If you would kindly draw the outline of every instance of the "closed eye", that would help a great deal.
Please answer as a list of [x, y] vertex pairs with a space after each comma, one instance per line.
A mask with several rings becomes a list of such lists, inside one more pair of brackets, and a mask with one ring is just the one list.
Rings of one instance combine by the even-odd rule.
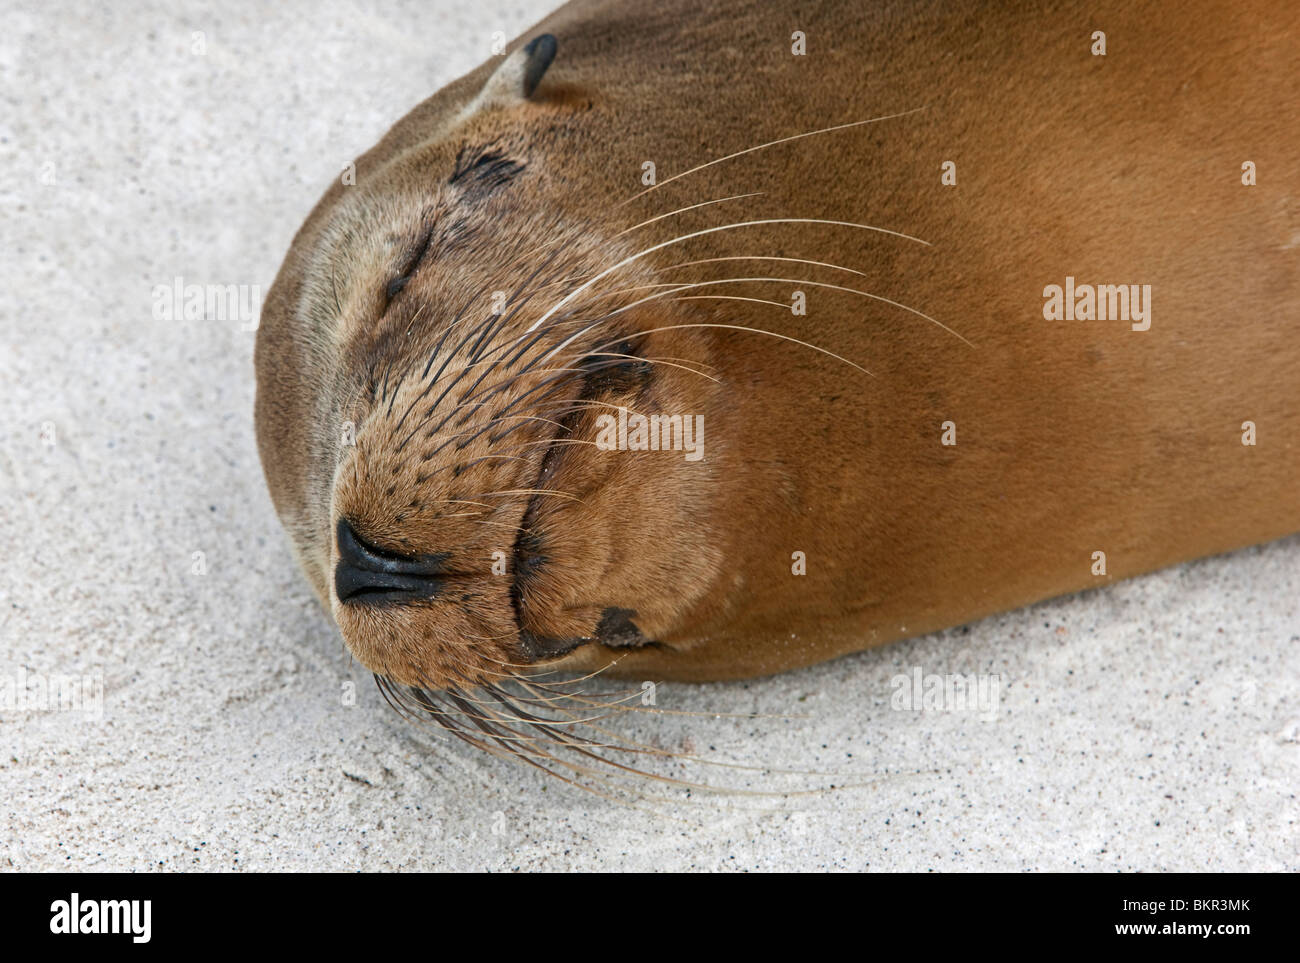
[[413, 253], [409, 256], [399, 274], [388, 282], [385, 289], [386, 300], [390, 301], [402, 291], [430, 248], [433, 231], [433, 227], [429, 226], [419, 239], [413, 249]]

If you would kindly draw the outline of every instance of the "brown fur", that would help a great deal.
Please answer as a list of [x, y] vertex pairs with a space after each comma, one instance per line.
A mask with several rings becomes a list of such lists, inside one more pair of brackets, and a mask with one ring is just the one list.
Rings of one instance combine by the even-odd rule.
[[[333, 185], [298, 234], [265, 305], [257, 350], [259, 442], [270, 491], [309, 578], [359, 661], [399, 683], [465, 688], [573, 649], [561, 664], [654, 678], [725, 679], [775, 672], [1300, 530], [1300, 334], [1297, 330], [1300, 187], [1296, 20], [1271, 3], [960, 4], [831, 2], [803, 15], [777, 3], [570, 3], [520, 39], [553, 32], [560, 52], [534, 97], [475, 99], [499, 64], [490, 62], [422, 103], [357, 163], [356, 186]], [[401, 553], [450, 553], [447, 595], [385, 610], [340, 605], [331, 590], [335, 522], [343, 514], [373, 543]], [[690, 463], [677, 452], [599, 452], [590, 446], [597, 412], [617, 407], [705, 416], [705, 459]], [[1044, 321], [1042, 289], [1070, 275], [1082, 282], [1153, 285], [1151, 330], [1134, 332], [1125, 321]], [[655, 299], [621, 314], [562, 350], [550, 366], [578, 368], [541, 407], [527, 400], [544, 376], [524, 366], [593, 319], [657, 290], [636, 285], [730, 277], [794, 278], [686, 290], [778, 302]], [[764, 218], [815, 218], [879, 226], [931, 242], [825, 224], [776, 224], [712, 233], [638, 259], [563, 305], [532, 354], [508, 364], [515, 339], [585, 278], [652, 244], [721, 224]], [[874, 376], [789, 341], [722, 328], [677, 328], [627, 341], [648, 364], [593, 356], [646, 329], [689, 324], [735, 324], [799, 338], [869, 369]], [[672, 174], [781, 137], [918, 108], [918, 113], [766, 147], [665, 183]], [[453, 173], [479, 150], [524, 166], [498, 187]], [[450, 346], [490, 318], [493, 290], [508, 294], [507, 319], [481, 343], [478, 363]], [[793, 262], [744, 260], [668, 269], [679, 262], [756, 255], [808, 259], [848, 267], [864, 276]], [[631, 225], [681, 207], [750, 192], [764, 195], [691, 210], [615, 237]], [[492, 552], [541, 561], [526, 574], [492, 575]], [[941, 320], [969, 343], [905, 309], [811, 283], [869, 291]], [[630, 202], [645, 160], [655, 161], [662, 186]], [[422, 245], [426, 253], [399, 292], [385, 293]], [[784, 309], [795, 289], [807, 292], [806, 318]], [[1242, 161], [1258, 164], [1259, 186], [1240, 185]], [[957, 162], [958, 187], [940, 186], [943, 161]], [[808, 56], [791, 56], [791, 31], [807, 33]], [[1108, 56], [1089, 54], [1095, 29], [1107, 31]], [[1240, 444], [1244, 420], [1258, 424], [1259, 445]], [[957, 423], [958, 445], [939, 444], [942, 422]], [[1106, 552], [1108, 575], [1092, 575], [1092, 552]], [[807, 553], [807, 575], [792, 575], [792, 552]], [[342, 444], [347, 421], [356, 424], [356, 446]], [[501, 420], [520, 411], [549, 421]]]

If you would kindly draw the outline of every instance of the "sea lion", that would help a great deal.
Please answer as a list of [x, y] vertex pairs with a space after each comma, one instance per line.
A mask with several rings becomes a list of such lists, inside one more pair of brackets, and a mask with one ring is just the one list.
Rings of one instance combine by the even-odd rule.
[[256, 348], [258, 440], [269, 490], [306, 573], [353, 654], [389, 687], [462, 694], [538, 667], [613, 671], [645, 679], [719, 680], [773, 673], [1300, 530], [1299, 138], [1300, 24], [1272, 3], [823, 3], [807, 14], [765, 1], [631, 3], [571, 2], [496, 57], [415, 108], [327, 192], [297, 235], [265, 303]]

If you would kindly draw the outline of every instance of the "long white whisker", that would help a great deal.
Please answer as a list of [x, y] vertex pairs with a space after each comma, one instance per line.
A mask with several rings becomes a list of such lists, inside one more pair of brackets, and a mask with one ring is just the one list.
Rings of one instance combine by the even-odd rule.
[[806, 347], [833, 358], [846, 364], [874, 378], [874, 374], [861, 366], [845, 358], [818, 346], [798, 339], [767, 330], [727, 324], [705, 323], [692, 323], [657, 327], [641, 331], [626, 337], [638, 337], [662, 331], [695, 328], [714, 328], [735, 330], [758, 334], [766, 335]]
[[598, 273], [557, 302], [523, 333], [532, 333], [561, 308], [609, 274], [658, 250], [701, 236], [717, 232], [765, 224], [801, 223], [851, 227], [895, 236], [926, 246], [931, 246], [927, 241], [913, 236], [883, 228], [851, 222], [809, 218], [772, 218], [733, 223], [700, 230], [676, 237], [647, 248], [622, 260], [614, 265]]
[[896, 301], [858, 289], [804, 279], [765, 277], [751, 277], [749, 278], [729, 278], [704, 281], [692, 286], [705, 286], [717, 284], [751, 282], [777, 282], [813, 286], [855, 294], [905, 310], [936, 325], [973, 348], [973, 343], [941, 322], [918, 310]]
[[721, 383], [720, 379], [683, 364], [677, 363], [667, 359], [643, 358], [638, 356], [608, 352], [592, 352], [586, 356], [591, 357], [618, 357], [641, 361], [652, 364], [660, 364], [680, 369], [698, 375], [716, 383]]
[[790, 262], [830, 268], [863, 277], [870, 276], [865, 272], [829, 262], [824, 262], [803, 258], [766, 255], [734, 255], [700, 259], [677, 263], [657, 269], [652, 273], [660, 273], [678, 268], [718, 262], [742, 260], [756, 260]]
[[829, 127], [781, 138], [723, 156], [662, 180], [627, 199], [619, 205], [626, 204], [671, 182], [695, 172], [736, 157], [772, 146], [824, 133], [877, 123], [885, 120], [903, 117], [927, 109], [923, 106], [903, 112]]
[[682, 284], [673, 289], [653, 293], [605, 315], [589, 324], [561, 342], [538, 362], [544, 363], [579, 337], [615, 316], [649, 301], [687, 290], [719, 284], [753, 282], [775, 282], [822, 287], [855, 294], [902, 308], [931, 322], [970, 346], [975, 346], [960, 334], [938, 321], [913, 308], [880, 296], [856, 289], [803, 279], [760, 277], [716, 279]]
[[613, 235], [613, 238], [618, 238], [647, 225], [672, 216], [691, 210], [736, 199], [740, 199], [763, 195], [766, 192], [753, 192], [744, 194], [736, 195], [703, 202], [687, 206], [643, 221]]
[[739, 296], [717, 295], [697, 295], [695, 296], [684, 296], [672, 300], [733, 300], [772, 305], [778, 307], [789, 310], [790, 305], [782, 302], [758, 298]]

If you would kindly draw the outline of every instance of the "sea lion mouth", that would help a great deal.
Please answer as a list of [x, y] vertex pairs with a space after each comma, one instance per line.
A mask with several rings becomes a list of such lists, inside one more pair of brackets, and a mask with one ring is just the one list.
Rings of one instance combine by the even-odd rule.
[[433, 598], [443, 593], [446, 587], [444, 564], [449, 556], [445, 553], [414, 556], [406, 556], [371, 545], [360, 537], [346, 518], [340, 518], [336, 527], [339, 557], [335, 570], [335, 590], [340, 602], [346, 605], [393, 605], [420, 599]]
[[552, 494], [551, 484], [575, 453], [570, 441], [581, 418], [598, 399], [634, 399], [647, 390], [652, 376], [650, 365], [641, 358], [633, 340], [610, 340], [575, 364], [583, 373], [571, 409], [561, 414], [557, 427], [544, 450], [539, 468], [530, 488], [531, 494], [520, 523], [513, 550], [510, 595], [522, 655], [531, 661], [542, 661], [560, 657], [585, 644], [601, 641], [600, 630], [590, 635], [555, 637], [530, 630], [526, 616], [526, 595], [551, 559], [548, 554], [546, 533], [538, 527], [545, 498]]
[[[557, 646], [539, 638], [525, 627], [523, 592], [529, 589], [541, 570], [550, 560], [545, 551], [546, 538], [536, 527], [542, 495], [547, 481], [554, 474], [557, 460], [563, 447], [556, 442], [572, 428], [565, 420], [553, 435], [543, 453], [540, 466], [531, 486], [533, 493], [528, 500], [513, 547], [511, 565], [513, 576], [509, 593], [520, 647], [525, 657], [532, 660], [550, 655], [558, 655]], [[570, 649], [581, 643], [575, 640], [566, 647]]]

